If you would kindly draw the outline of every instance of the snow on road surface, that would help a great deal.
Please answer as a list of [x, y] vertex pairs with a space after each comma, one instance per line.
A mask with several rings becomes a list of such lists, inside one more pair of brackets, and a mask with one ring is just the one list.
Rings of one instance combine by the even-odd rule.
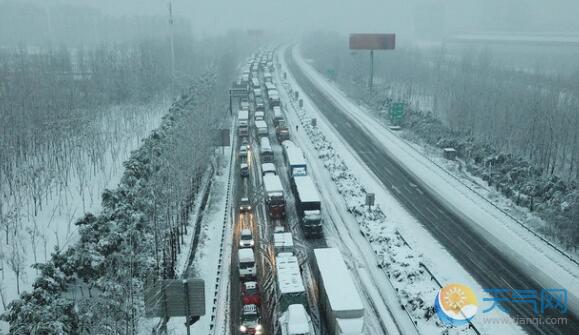
[[358, 125], [374, 136], [406, 170], [424, 183], [449, 208], [457, 213], [461, 213], [463, 218], [481, 237], [485, 238], [499, 250], [505, 250], [505, 256], [510, 258], [513, 263], [518, 265], [520, 271], [539, 282], [545, 288], [566, 288], [568, 292], [568, 307], [577, 313], [579, 309], [579, 267], [557, 251], [546, 244], [496, 208], [479, 197], [457, 180], [450, 176], [384, 126], [362, 107], [349, 100], [344, 93], [328, 81], [303, 59], [300, 52], [294, 49], [294, 59], [317, 87], [327, 93], [343, 110], [347, 110]]
[[[309, 131], [310, 138], [306, 137], [306, 131], [294, 132], [294, 138], [304, 150], [312, 167], [312, 171], [325, 198], [331, 200], [329, 205], [340, 208], [345, 212], [344, 208], [363, 208], [364, 194], [361, 189], [376, 193], [376, 203], [386, 215], [378, 220], [364, 219], [357, 223], [353, 218], [347, 226], [348, 233], [353, 240], [349, 248], [366, 245], [369, 252], [362, 252], [364, 258], [371, 259], [373, 264], [379, 264], [389, 257], [391, 264], [400, 261], [401, 266], [397, 269], [402, 279], [410, 275], [414, 276], [410, 284], [394, 280], [395, 289], [388, 280], [380, 281], [377, 292], [368, 287], [372, 298], [381, 295], [395, 317], [404, 334], [414, 332], [413, 327], [404, 329], [404, 320], [408, 316], [401, 314], [399, 299], [420, 301], [432, 306], [438, 288], [418, 265], [421, 261], [431, 270], [442, 283], [459, 282], [467, 284], [478, 292], [482, 292], [482, 288], [472, 278], [450, 255], [405, 209], [382, 184], [340, 137], [306, 96], [301, 96], [305, 107], [301, 110], [296, 103], [291, 103], [287, 89], [299, 87], [291, 73], [287, 73], [287, 80], [284, 86], [286, 90], [280, 90], [283, 100], [287, 101], [288, 121], [293, 129], [298, 125]], [[418, 327], [422, 333], [439, 333], [444, 330], [434, 322], [425, 321], [420, 313], [425, 312], [420, 307], [412, 311], [418, 320]], [[523, 333], [519, 327], [511, 325], [476, 325], [483, 332], [518, 334]], [[398, 248], [402, 242], [396, 236], [398, 230], [412, 249]], [[283, 70], [287, 71], [282, 49], [279, 56]], [[506, 317], [503, 313], [493, 311], [487, 316], [496, 317]], [[342, 198], [334, 183], [342, 183]], [[310, 126], [312, 116], [318, 120], [317, 127]], [[361, 274], [360, 279], [365, 282], [370, 280], [367, 274]], [[368, 240], [358, 233], [362, 228]], [[382, 243], [386, 240], [398, 241], [392, 244]], [[387, 255], [397, 252], [394, 258]], [[402, 296], [397, 295], [396, 290], [400, 291]], [[343, 213], [343, 217], [352, 216]], [[408, 272], [408, 268], [416, 269]], [[387, 317], [384, 322], [389, 323]]]

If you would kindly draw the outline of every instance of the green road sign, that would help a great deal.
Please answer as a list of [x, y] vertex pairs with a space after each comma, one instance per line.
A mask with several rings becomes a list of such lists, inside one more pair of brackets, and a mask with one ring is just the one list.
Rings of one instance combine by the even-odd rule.
[[403, 118], [405, 114], [405, 103], [393, 103], [391, 104], [390, 113], [390, 117], [391, 121], [396, 122], [400, 122]]

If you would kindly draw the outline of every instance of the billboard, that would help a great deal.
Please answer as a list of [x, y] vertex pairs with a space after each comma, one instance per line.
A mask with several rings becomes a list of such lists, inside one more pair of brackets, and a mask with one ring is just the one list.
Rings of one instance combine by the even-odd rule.
[[390, 50], [395, 49], [395, 34], [375, 34], [359, 33], [350, 34], [349, 41], [349, 48], [355, 50]]

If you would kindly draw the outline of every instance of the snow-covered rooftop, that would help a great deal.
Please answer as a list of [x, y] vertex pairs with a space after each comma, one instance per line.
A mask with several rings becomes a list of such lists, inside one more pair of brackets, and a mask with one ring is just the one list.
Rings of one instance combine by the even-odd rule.
[[262, 150], [267, 149], [271, 150], [271, 145], [269, 139], [266, 137], [262, 137], [260, 140], [260, 146]]
[[256, 128], [267, 128], [267, 126], [266, 122], [262, 120], [257, 120], [259, 121], [255, 121], [255, 124]]
[[274, 117], [275, 118], [283, 118], [283, 117], [282, 113], [281, 108], [276, 106], [277, 107], [273, 107]]
[[357, 318], [345, 319], [337, 318], [337, 322], [338, 326], [341, 331], [340, 334], [347, 335], [357, 335], [362, 334], [362, 330], [364, 325], [364, 321], [363, 318]]
[[284, 249], [293, 247], [293, 240], [292, 233], [290, 232], [285, 232], [283, 233], [275, 233], [274, 236], [274, 241], [275, 249], [283, 248]]
[[247, 120], [249, 116], [248, 111], [249, 110], [239, 110], [238, 113], [238, 119], [241, 120]]
[[276, 174], [276, 169], [274, 164], [272, 163], [263, 163], [262, 166], [262, 173], [270, 172], [274, 172], [272, 173]]
[[303, 305], [299, 304], [295, 304], [288, 306], [288, 332], [291, 334], [307, 334], [310, 330], [307, 312], [306, 311]]
[[324, 288], [332, 309], [339, 317], [340, 311], [349, 312], [356, 312], [352, 314], [358, 317], [363, 316], [364, 311], [364, 307], [356, 287], [353, 282], [352, 278], [340, 252], [337, 248], [314, 249], [316, 261]]
[[294, 176], [294, 180], [296, 187], [296, 189], [299, 195], [301, 202], [320, 202], [320, 196], [318, 191], [311, 177], [307, 175], [305, 176]]
[[280, 294], [284, 294], [305, 292], [305, 290], [301, 276], [298, 262], [297, 257], [290, 254], [285, 254], [284, 252], [283, 256], [278, 255], [276, 259], [277, 283]]
[[293, 144], [293, 142], [285, 141], [284, 142], [289, 142], [287, 146], [284, 145], [284, 148], [286, 156], [288, 160], [288, 164], [291, 166], [302, 165], [306, 165], [306, 163], [302, 150], [298, 147]]
[[284, 150], [288, 148], [289, 147], [297, 147], [295, 143], [289, 140], [286, 140], [282, 142], [282, 146], [284, 147]]
[[254, 262], [254, 254], [252, 249], [248, 248], [243, 248], [245, 249], [239, 249], [238, 254], [240, 262]]
[[279, 176], [272, 174], [266, 174], [263, 178], [264, 186], [267, 193], [279, 192], [283, 193], [283, 187], [280, 180]]

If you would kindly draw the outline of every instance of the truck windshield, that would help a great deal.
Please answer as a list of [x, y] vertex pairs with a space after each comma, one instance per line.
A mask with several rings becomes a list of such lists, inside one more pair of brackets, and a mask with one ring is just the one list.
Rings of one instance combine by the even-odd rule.
[[241, 270], [242, 269], [246, 269], [253, 268], [254, 266], [254, 262], [240, 262], [239, 266]]

